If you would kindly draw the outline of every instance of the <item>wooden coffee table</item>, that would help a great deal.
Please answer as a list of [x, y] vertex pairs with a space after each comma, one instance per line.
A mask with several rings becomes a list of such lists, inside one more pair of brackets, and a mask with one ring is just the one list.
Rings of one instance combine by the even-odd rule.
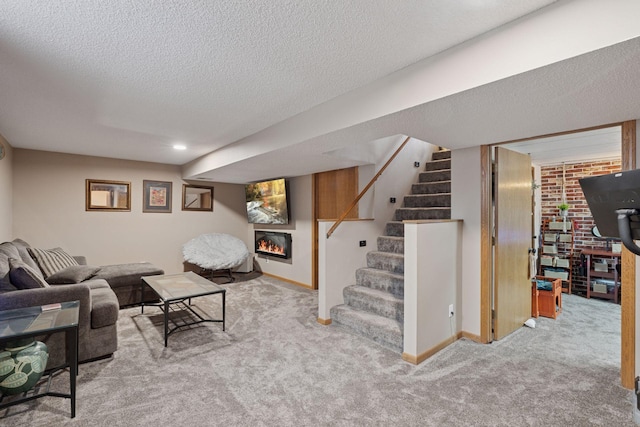
[[[205, 322], [222, 323], [222, 330], [225, 331], [225, 301], [226, 289], [192, 272], [178, 273], [180, 274], [146, 276], [142, 277], [141, 288], [142, 302], [140, 307], [143, 314], [145, 305], [160, 307], [164, 313], [164, 345], [167, 346], [168, 336], [176, 331], [189, 326]], [[205, 318], [191, 307], [191, 298], [215, 294], [222, 294], [222, 319], [215, 319]], [[177, 306], [180, 310], [188, 310], [192, 315], [190, 320], [182, 320], [179, 324], [169, 317], [169, 312]], [[150, 287], [161, 301], [160, 303], [144, 303], [144, 294], [145, 284]], [[174, 327], [170, 329], [168, 324], [171, 319]]]

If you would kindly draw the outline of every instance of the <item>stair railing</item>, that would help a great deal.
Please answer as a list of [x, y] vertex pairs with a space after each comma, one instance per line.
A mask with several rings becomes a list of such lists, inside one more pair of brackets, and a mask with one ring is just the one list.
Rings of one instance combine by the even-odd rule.
[[411, 138], [409, 135], [403, 142], [396, 150], [383, 166], [369, 182], [363, 189], [341, 216], [338, 219], [327, 232], [327, 238], [329, 238], [337, 228], [344, 220], [347, 216], [359, 202], [360, 200], [372, 186], [382, 174], [389, 165], [406, 145]]

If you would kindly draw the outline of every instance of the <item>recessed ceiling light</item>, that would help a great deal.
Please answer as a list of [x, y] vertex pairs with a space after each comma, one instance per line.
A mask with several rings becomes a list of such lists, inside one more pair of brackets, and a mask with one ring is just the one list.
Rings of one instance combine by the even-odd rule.
[[173, 147], [174, 149], [179, 150], [186, 150], [187, 147], [185, 145], [181, 144], [174, 144]]

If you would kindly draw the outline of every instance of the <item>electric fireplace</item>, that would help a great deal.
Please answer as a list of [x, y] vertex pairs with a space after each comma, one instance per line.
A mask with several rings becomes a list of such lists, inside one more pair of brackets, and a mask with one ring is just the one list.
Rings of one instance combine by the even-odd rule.
[[255, 253], [281, 258], [288, 259], [291, 257], [291, 247], [292, 245], [291, 234], [287, 233], [255, 230]]

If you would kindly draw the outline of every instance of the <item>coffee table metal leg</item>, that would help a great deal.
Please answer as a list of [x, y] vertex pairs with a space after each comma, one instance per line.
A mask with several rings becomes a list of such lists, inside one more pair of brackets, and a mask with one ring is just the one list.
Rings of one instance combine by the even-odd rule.
[[141, 313], [144, 313], [144, 287], [145, 283], [144, 280], [141, 279]]
[[226, 307], [225, 298], [226, 292], [222, 292], [222, 321], [223, 331], [225, 331], [225, 305]]
[[70, 380], [70, 394], [71, 418], [75, 418], [76, 412], [76, 380], [78, 369], [78, 327], [76, 326], [66, 331], [66, 352], [69, 364]]
[[165, 344], [164, 342], [165, 347], [167, 347], [168, 335], [169, 328], [168, 327], [169, 305], [169, 304], [166, 300], [164, 303], [164, 336]]

